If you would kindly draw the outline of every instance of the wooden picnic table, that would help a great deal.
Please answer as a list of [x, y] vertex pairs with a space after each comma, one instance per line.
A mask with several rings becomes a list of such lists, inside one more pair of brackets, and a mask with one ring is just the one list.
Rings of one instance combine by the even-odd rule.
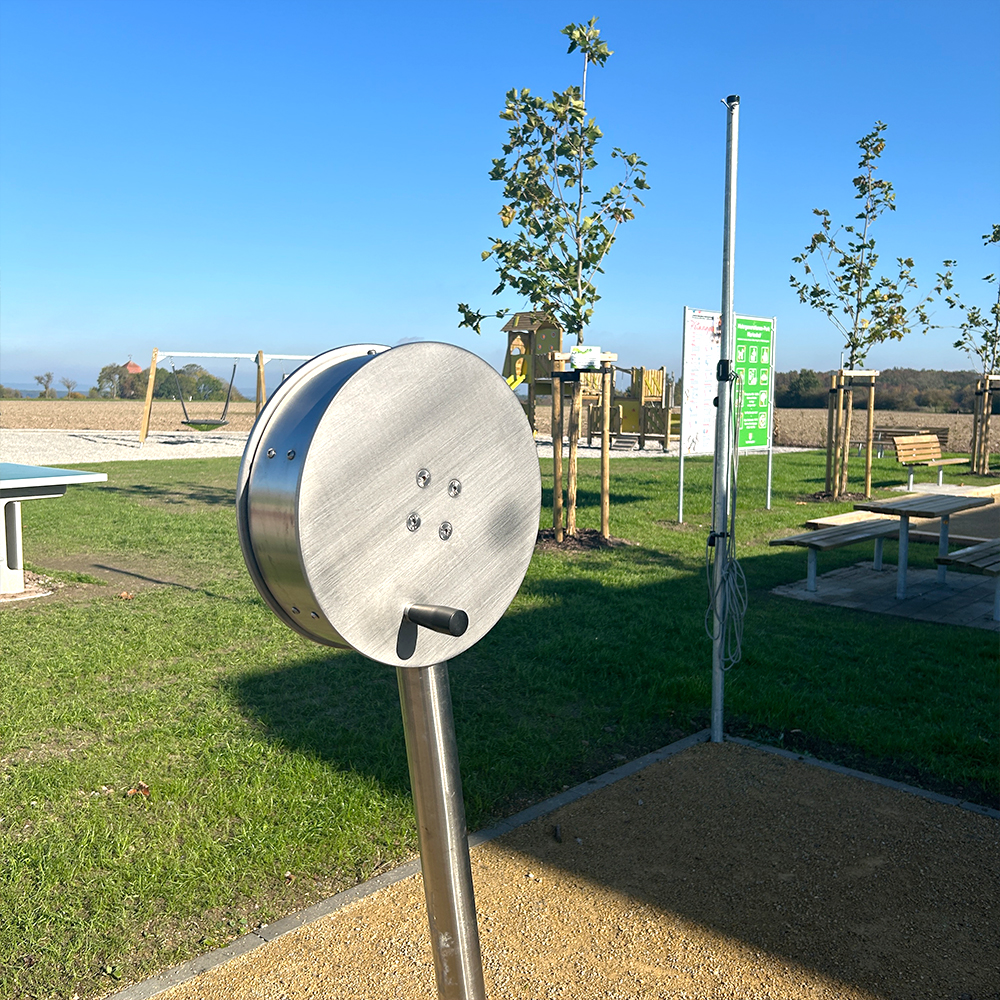
[[0, 462], [0, 503], [3, 507], [3, 517], [0, 523], [0, 594], [15, 594], [24, 591], [21, 502], [27, 500], [63, 496], [69, 485], [107, 481], [107, 474]]
[[[903, 599], [906, 595], [906, 578], [908, 562], [908, 530], [910, 517], [925, 519], [940, 518], [939, 556], [946, 556], [948, 552], [949, 515], [965, 510], [988, 505], [994, 502], [992, 497], [979, 497], [956, 494], [918, 494], [878, 501], [863, 502], [854, 504], [856, 510], [867, 511], [884, 515], [900, 517], [896, 598]], [[938, 581], [943, 584], [946, 578], [946, 564], [938, 565]]]

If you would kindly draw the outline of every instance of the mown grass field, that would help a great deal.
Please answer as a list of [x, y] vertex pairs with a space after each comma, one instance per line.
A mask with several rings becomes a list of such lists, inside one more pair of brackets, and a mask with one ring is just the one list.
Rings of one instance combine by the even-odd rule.
[[[74, 489], [58, 502], [24, 504], [25, 550], [32, 563], [64, 583], [54, 597], [3, 607], [0, 700], [0, 964], [4, 997], [98, 997], [397, 864], [417, 849], [394, 670], [297, 638], [265, 608], [243, 568], [234, 525], [235, 458], [106, 464], [108, 483]], [[707, 724], [712, 646], [703, 629], [707, 598], [704, 567], [711, 489], [711, 460], [686, 461], [685, 525], [677, 525], [677, 461], [665, 458], [612, 463], [612, 532], [633, 545], [578, 553], [538, 551], [511, 610], [482, 642], [452, 662], [451, 679], [469, 825], [474, 829]], [[996, 634], [808, 605], [771, 596], [770, 587], [804, 577], [804, 552], [766, 546], [810, 517], [847, 507], [801, 501], [823, 488], [823, 454], [775, 455], [774, 509], [764, 510], [764, 457], [741, 460], [737, 535], [749, 592], [742, 661], [727, 677], [727, 729], [992, 805], [997, 799], [998, 694]], [[597, 462], [581, 462], [580, 527], [598, 527]], [[870, 545], [825, 554], [821, 572], [870, 557]], [[889, 458], [874, 465], [878, 490], [900, 483], [899, 466]], [[932, 566], [935, 546], [911, 545], [911, 565]], [[544, 505], [551, 503], [551, 463], [543, 462]]]

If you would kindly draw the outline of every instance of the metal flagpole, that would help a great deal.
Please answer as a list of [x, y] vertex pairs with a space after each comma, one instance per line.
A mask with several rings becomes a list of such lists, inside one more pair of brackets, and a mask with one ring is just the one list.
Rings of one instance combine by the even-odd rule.
[[731, 379], [734, 337], [734, 263], [739, 95], [729, 95], [724, 102], [727, 107], [727, 148], [722, 291], [722, 327], [720, 359], [717, 371], [718, 385], [718, 400], [713, 488], [713, 527], [710, 542], [715, 547], [713, 581], [713, 650], [712, 673], [711, 742], [723, 742], [724, 659], [727, 612], [728, 538], [728, 517], [731, 483], [731, 410], [732, 384]]

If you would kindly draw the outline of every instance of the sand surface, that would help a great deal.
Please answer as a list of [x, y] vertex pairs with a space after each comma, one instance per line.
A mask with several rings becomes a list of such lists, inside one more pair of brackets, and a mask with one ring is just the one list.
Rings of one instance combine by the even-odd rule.
[[[1000, 821], [752, 747], [701, 743], [473, 850], [473, 869], [488, 997], [515, 1000], [554, 998], [800, 1000], [995, 1000], [1000, 996], [1000, 908], [996, 892], [1000, 870]], [[162, 1000], [293, 1000], [322, 997], [406, 1000], [436, 996], [422, 885], [417, 874], [161, 993]]]

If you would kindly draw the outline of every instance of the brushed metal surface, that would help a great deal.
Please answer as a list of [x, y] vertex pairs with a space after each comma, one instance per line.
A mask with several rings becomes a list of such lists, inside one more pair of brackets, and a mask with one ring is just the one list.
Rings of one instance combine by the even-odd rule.
[[485, 1000], [485, 991], [460, 771], [458, 759], [447, 664], [442, 663], [416, 669], [396, 668], [412, 791], [417, 823], [423, 877], [439, 1000]]
[[[485, 635], [501, 617], [519, 588], [533, 551], [540, 505], [540, 475], [532, 436], [521, 406], [502, 378], [479, 357], [449, 344], [413, 343], [390, 349], [369, 345], [323, 354], [297, 371], [272, 398], [253, 430], [240, 472], [240, 539], [251, 575], [265, 599], [288, 625], [318, 642], [350, 646], [370, 658], [395, 666], [425, 666], [455, 657]], [[466, 612], [470, 627], [460, 637], [418, 628], [415, 643], [399, 643], [404, 609], [411, 605], [440, 605]]]

